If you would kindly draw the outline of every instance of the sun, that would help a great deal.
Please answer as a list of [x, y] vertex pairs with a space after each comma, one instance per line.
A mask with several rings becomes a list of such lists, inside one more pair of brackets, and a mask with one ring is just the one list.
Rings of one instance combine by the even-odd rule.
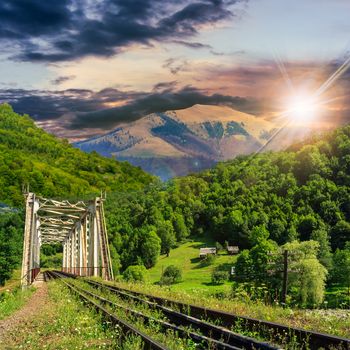
[[308, 122], [315, 118], [318, 110], [318, 104], [316, 100], [311, 96], [294, 96], [288, 105], [287, 111], [286, 113], [289, 119], [296, 122]]

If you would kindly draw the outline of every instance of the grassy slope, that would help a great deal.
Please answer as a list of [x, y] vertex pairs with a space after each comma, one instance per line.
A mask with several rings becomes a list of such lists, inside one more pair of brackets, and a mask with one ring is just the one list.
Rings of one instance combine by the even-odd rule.
[[219, 254], [213, 264], [208, 266], [203, 266], [203, 263], [199, 257], [199, 248], [203, 247], [214, 246], [214, 242], [201, 237], [200, 241], [199, 239], [187, 242], [172, 250], [169, 257], [165, 255], [161, 256], [155, 266], [148, 271], [149, 282], [153, 283], [158, 282], [160, 278], [163, 269], [170, 265], [174, 265], [179, 267], [182, 269], [183, 277], [183, 282], [177, 284], [172, 286], [171, 289], [175, 291], [180, 290], [185, 291], [198, 290], [205, 291], [209, 293], [213, 293], [223, 291], [227, 291], [230, 287], [230, 283], [228, 282], [222, 285], [211, 285], [211, 274], [214, 268], [221, 265], [229, 271], [236, 258], [235, 256], [230, 256], [225, 253]]

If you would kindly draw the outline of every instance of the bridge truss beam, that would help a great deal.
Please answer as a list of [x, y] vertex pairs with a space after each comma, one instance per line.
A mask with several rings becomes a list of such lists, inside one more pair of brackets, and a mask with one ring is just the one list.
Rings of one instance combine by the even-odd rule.
[[33, 192], [26, 194], [26, 211], [23, 250], [22, 271], [22, 286], [27, 286], [31, 284], [36, 276], [31, 271], [37, 271], [40, 267], [40, 248], [42, 244], [59, 243], [63, 245], [63, 253], [62, 270], [71, 273], [82, 276], [99, 276], [107, 280], [113, 280], [113, 274], [108, 243], [108, 239], [105, 221], [103, 203], [103, 199], [99, 197], [87, 203], [80, 201], [76, 203], [71, 203], [68, 201], [59, 201], [36, 196]]

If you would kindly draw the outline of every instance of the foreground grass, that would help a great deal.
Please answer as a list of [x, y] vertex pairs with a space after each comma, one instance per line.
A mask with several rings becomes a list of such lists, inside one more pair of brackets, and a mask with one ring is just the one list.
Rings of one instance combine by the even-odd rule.
[[167, 287], [162, 287], [148, 283], [144, 284], [118, 282], [116, 285], [120, 287], [173, 300], [177, 300], [187, 303], [214, 309], [225, 311], [239, 315], [261, 319], [267, 321], [278, 322], [289, 326], [302, 328], [350, 338], [350, 310], [296, 310], [275, 305], [267, 305], [261, 302], [252, 301], [246, 297], [232, 299], [228, 293], [225, 297], [218, 298], [214, 295], [210, 295], [199, 290], [190, 292], [186, 291], [175, 290], [173, 286]]
[[36, 289], [32, 288], [22, 292], [20, 287], [16, 285], [16, 287], [12, 289], [8, 289], [0, 292], [0, 320], [1, 320], [9, 316], [22, 307], [28, 300], [32, 294]]
[[10, 341], [6, 344], [12, 349], [26, 349], [30, 350], [45, 349], [137, 349], [140, 343], [140, 339], [131, 337], [127, 339], [121, 344], [118, 330], [112, 328], [101, 319], [101, 316], [94, 311], [86, 307], [79, 301], [65, 288], [59, 282], [53, 281], [48, 284], [49, 301], [40, 315], [35, 315], [29, 322], [15, 330], [8, 337]]
[[[104, 307], [121, 319], [136, 327], [139, 330], [153, 339], [164, 345], [171, 350], [194, 350], [198, 347], [190, 338], [179, 336], [176, 331], [170, 329], [164, 330], [158, 321], [168, 321], [167, 317], [160, 311], [133, 300], [126, 300], [107, 290], [103, 289], [95, 288], [80, 280], [73, 280], [69, 281], [76, 286], [82, 288], [105, 298], [116, 304], [113, 306], [105, 303]], [[140, 312], [147, 317], [152, 318], [148, 321], [143, 317], [133, 313], [132, 311]], [[188, 327], [183, 327], [183, 328], [188, 331], [192, 330]], [[96, 299], [97, 303], [101, 302], [97, 299]]]
[[182, 282], [172, 287], [174, 291], [186, 291], [190, 292], [198, 290], [205, 293], [210, 294], [225, 292], [230, 291], [230, 283], [228, 282], [221, 285], [213, 285], [211, 282], [211, 274], [213, 270], [218, 267], [229, 272], [237, 257], [228, 255], [224, 252], [218, 255], [214, 262], [209, 265], [204, 264], [202, 260], [199, 257], [199, 249], [202, 247], [208, 247], [215, 246], [215, 242], [204, 238], [187, 242], [172, 250], [169, 257], [162, 255], [155, 266], [148, 270], [148, 279], [150, 283], [154, 283], [159, 282], [162, 272], [167, 266], [172, 265], [180, 267], [182, 271]]
[[4, 286], [0, 286], [0, 293], [14, 289], [20, 286], [21, 270], [17, 270], [19, 269], [15, 270], [14, 271], [11, 278], [10, 279], [6, 281]]

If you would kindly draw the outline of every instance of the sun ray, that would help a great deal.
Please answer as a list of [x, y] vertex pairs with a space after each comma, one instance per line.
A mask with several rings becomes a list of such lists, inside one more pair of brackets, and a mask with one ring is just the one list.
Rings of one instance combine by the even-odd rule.
[[286, 68], [283, 61], [277, 52], [274, 52], [273, 54], [275, 62], [280, 71], [281, 74], [289, 89], [293, 92], [295, 91], [294, 86]]
[[255, 152], [253, 156], [254, 156], [266, 149], [266, 148], [278, 135], [279, 134], [291, 123], [291, 120], [287, 119], [285, 123], [276, 131], [275, 131], [269, 139]]
[[315, 93], [315, 96], [319, 96], [321, 95], [329, 89], [342, 75], [347, 71], [350, 66], [350, 55], [339, 68], [323, 83]]

